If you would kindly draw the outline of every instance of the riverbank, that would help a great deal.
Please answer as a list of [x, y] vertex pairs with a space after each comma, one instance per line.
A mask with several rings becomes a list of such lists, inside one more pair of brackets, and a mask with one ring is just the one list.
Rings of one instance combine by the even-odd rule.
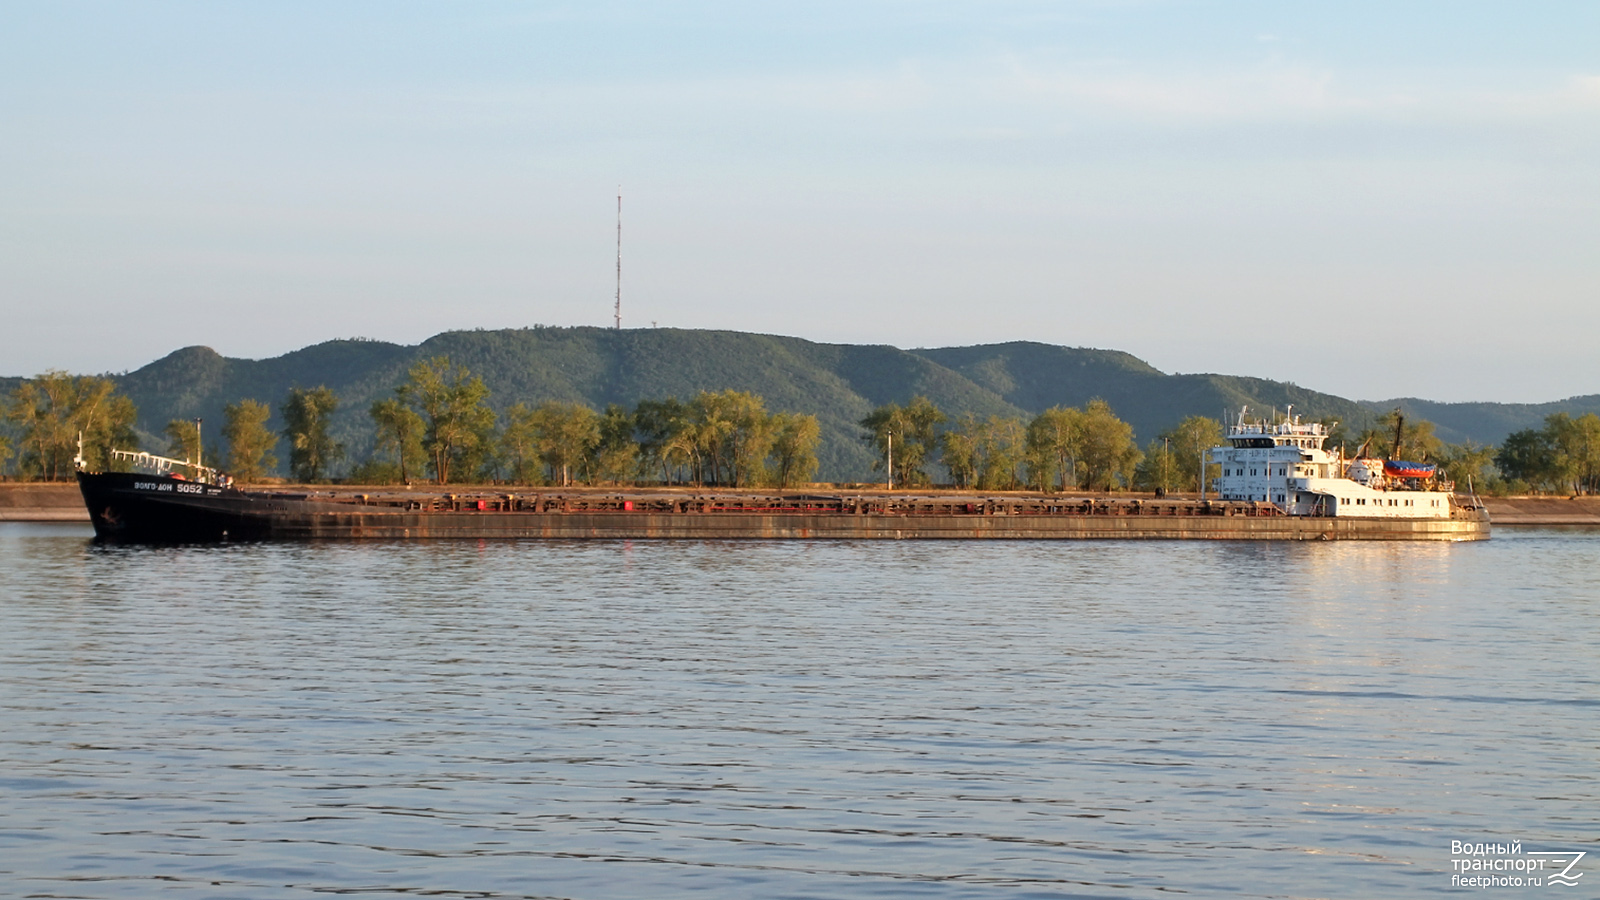
[[[1495, 526], [1600, 525], [1600, 497], [1529, 497], [1489, 498], [1482, 498]], [[0, 521], [88, 521], [89, 517], [76, 483], [2, 483], [0, 487]], [[285, 491], [311, 489], [349, 494], [405, 491], [405, 488], [388, 487], [272, 485], [266, 489]], [[566, 488], [561, 493], [615, 493], [616, 488]], [[1150, 499], [1151, 495], [1138, 493], [1121, 493], [1106, 495], [1074, 494], [1078, 496], [1099, 496], [1129, 499]], [[669, 493], [704, 493], [702, 489], [680, 488], [659, 488], [651, 490]], [[428, 484], [410, 489], [416, 493], [434, 494], [444, 490]], [[841, 489], [831, 485], [816, 485], [808, 490], [826, 493]], [[447, 490], [459, 493], [474, 493], [474, 487], [452, 485]], [[852, 485], [849, 490], [854, 494], [883, 492]], [[506, 491], [505, 485], [476, 488], [485, 491]], [[999, 496], [1007, 492], [973, 492]]]
[[1600, 497], [1534, 497], [1482, 498], [1494, 526], [1600, 525]]
[[76, 483], [0, 483], [0, 521], [27, 521], [36, 522], [59, 521], [79, 521], [88, 522], [90, 518]]

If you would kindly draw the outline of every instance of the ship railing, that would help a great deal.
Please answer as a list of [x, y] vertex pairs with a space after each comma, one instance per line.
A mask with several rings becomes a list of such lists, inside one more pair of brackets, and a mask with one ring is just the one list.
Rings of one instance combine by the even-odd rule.
[[110, 451], [110, 460], [126, 462], [134, 469], [145, 471], [158, 476], [168, 476], [175, 470], [183, 470], [192, 474], [194, 480], [211, 484], [221, 484], [224, 476], [218, 470], [188, 461], [163, 457], [141, 451], [114, 450]]

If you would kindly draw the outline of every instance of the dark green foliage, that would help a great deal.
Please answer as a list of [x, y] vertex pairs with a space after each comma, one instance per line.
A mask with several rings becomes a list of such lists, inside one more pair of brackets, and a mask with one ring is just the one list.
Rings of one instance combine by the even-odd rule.
[[332, 465], [343, 457], [345, 447], [330, 436], [330, 419], [339, 404], [336, 394], [325, 385], [313, 389], [291, 388], [281, 407], [285, 424], [283, 433], [290, 447], [291, 478], [304, 483], [315, 483], [328, 479]]
[[1443, 447], [1443, 442], [1436, 436], [1434, 423], [1418, 418], [1405, 416], [1397, 407], [1380, 417], [1353, 439], [1353, 453], [1373, 458], [1401, 459], [1422, 462], [1431, 462]]
[[608, 405], [601, 415], [598, 424], [598, 438], [589, 467], [595, 480], [602, 482], [615, 483], [631, 482], [639, 477], [641, 468], [638, 443], [634, 439], [635, 427], [634, 414], [618, 404], [613, 403]]
[[670, 397], [664, 400], [640, 400], [634, 412], [635, 437], [639, 446], [639, 462], [642, 479], [672, 482], [681, 461], [689, 456], [692, 438], [686, 436], [692, 423], [692, 412], [688, 405]]
[[[374, 402], [368, 411], [375, 427], [375, 455], [363, 468], [360, 474], [352, 473], [351, 478], [366, 483], [380, 484], [394, 481], [409, 484], [413, 475], [420, 473], [427, 457], [425, 446], [426, 426], [422, 418], [409, 404], [409, 387], [403, 386], [396, 390], [396, 396]], [[387, 461], [379, 460], [377, 455], [388, 455], [391, 459]]]
[[1496, 456], [1496, 465], [1508, 479], [1521, 481], [1537, 486], [1547, 484], [1554, 477], [1554, 449], [1541, 429], [1524, 429], [1507, 436]]
[[1141, 436], [1154, 437], [1190, 416], [1223, 416], [1226, 422], [1243, 406], [1250, 406], [1252, 416], [1265, 415], [1275, 406], [1280, 412], [1292, 404], [1297, 414], [1310, 418], [1330, 418], [1365, 424], [1375, 414], [1356, 402], [1267, 379], [1211, 374], [1167, 375], [1131, 355], [1117, 351], [1061, 347], [1029, 342], [1013, 342], [1004, 344], [912, 351], [919, 355], [953, 369], [1018, 408], [1036, 414], [1052, 406], [1086, 408], [1090, 400], [1103, 399]]
[[918, 395], [906, 406], [891, 402], [875, 409], [859, 423], [865, 431], [863, 438], [878, 456], [873, 465], [874, 470], [884, 470], [888, 479], [898, 485], [910, 486], [928, 484], [931, 480], [928, 468], [935, 458], [939, 445], [939, 427], [949, 418], [925, 396]]
[[1565, 413], [1556, 413], [1547, 417], [1544, 428], [1522, 430], [1507, 436], [1494, 460], [1506, 479], [1523, 483], [1536, 490], [1594, 494], [1600, 487], [1600, 417], [1591, 412], [1575, 418]]
[[1378, 402], [1363, 401], [1362, 405], [1378, 415], [1398, 408], [1408, 419], [1425, 419], [1434, 423], [1439, 439], [1453, 443], [1498, 444], [1514, 431], [1542, 428], [1549, 416], [1559, 413], [1566, 413], [1574, 418], [1590, 413], [1600, 414], [1600, 394], [1571, 397], [1565, 400], [1536, 404], [1468, 403], [1442, 403], [1412, 398], [1395, 399]]
[[[1397, 402], [1370, 406], [1265, 379], [1218, 375], [1166, 375], [1124, 353], [1021, 342], [987, 346], [908, 351], [886, 346], [830, 345], [771, 335], [665, 329], [537, 328], [513, 330], [449, 332], [412, 347], [362, 340], [332, 341], [265, 361], [226, 359], [205, 348], [187, 348], [116, 380], [141, 410], [140, 425], [151, 448], [168, 419], [201, 417], [221, 422], [223, 406], [244, 397], [281, 397], [295, 384], [325, 384], [346, 401], [329, 422], [331, 439], [347, 444], [358, 459], [370, 456], [375, 434], [367, 412], [377, 400], [389, 398], [416, 362], [444, 354], [481, 377], [492, 392], [490, 403], [497, 414], [520, 402], [531, 408], [545, 401], [576, 402], [598, 410], [614, 403], [631, 410], [639, 403], [734, 389], [762, 397], [768, 411], [813, 414], [820, 426], [818, 475], [827, 480], [866, 480], [877, 453], [860, 439], [859, 422], [878, 406], [907, 403], [920, 394], [952, 418], [1030, 417], [1052, 406], [1083, 407], [1096, 396], [1108, 401], [1144, 442], [1192, 415], [1232, 418], [1243, 404], [1255, 415], [1292, 404], [1306, 419], [1338, 420], [1349, 434], [1357, 434]], [[1575, 415], [1600, 408], [1600, 395], [1537, 407], [1461, 404], [1399, 403], [1409, 417], [1434, 420], [1443, 440], [1497, 443], [1512, 430], [1540, 426], [1545, 415], [1567, 408]], [[658, 474], [662, 464], [647, 427], [635, 435]]]
[[171, 457], [198, 464], [202, 463], [201, 443], [202, 435], [200, 424], [193, 420], [174, 419], [169, 422], [164, 431], [169, 441], [167, 452]]
[[1496, 448], [1469, 443], [1451, 444], [1442, 447], [1437, 457], [1439, 464], [1444, 471], [1446, 479], [1454, 483], [1458, 492], [1504, 493], [1505, 486], [1501, 473], [1495, 465]]

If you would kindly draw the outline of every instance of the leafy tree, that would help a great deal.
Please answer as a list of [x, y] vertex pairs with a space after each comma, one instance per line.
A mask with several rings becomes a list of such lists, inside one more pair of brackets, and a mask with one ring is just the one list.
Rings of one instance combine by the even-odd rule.
[[661, 482], [668, 483], [674, 481], [677, 474], [688, 473], [692, 478], [698, 464], [698, 437], [694, 433], [693, 412], [690, 407], [674, 398], [659, 401], [643, 400], [636, 405], [633, 415], [635, 433], [638, 437], [641, 469], [648, 467], [659, 472]]
[[1171, 453], [1171, 463], [1176, 469], [1176, 478], [1173, 484], [1181, 484], [1197, 493], [1201, 492], [1204, 479], [1216, 475], [1217, 465], [1203, 463], [1204, 456], [1211, 448], [1221, 445], [1224, 439], [1223, 428], [1219, 421], [1203, 416], [1189, 416], [1160, 436], [1166, 440], [1165, 448]]
[[120, 448], [130, 449], [138, 443], [133, 428], [137, 415], [131, 400], [115, 392], [115, 384], [108, 379], [95, 376], [74, 376], [58, 370], [51, 370], [24, 382], [12, 394], [6, 411], [9, 419], [20, 427], [21, 470], [46, 480], [60, 480], [71, 476], [73, 458], [77, 455], [78, 439], [82, 435], [85, 461], [92, 469], [110, 468], [109, 450]]
[[52, 370], [22, 383], [12, 394], [7, 416], [22, 429], [22, 467], [25, 474], [31, 472], [46, 480], [52, 481], [65, 478], [70, 469], [76, 439], [69, 417], [75, 397], [71, 376], [64, 372]]
[[506, 423], [500, 435], [501, 456], [511, 465], [510, 478], [514, 483], [527, 484], [539, 481], [542, 464], [539, 448], [539, 428], [535, 411], [518, 401], [506, 411]]
[[[677, 459], [688, 458], [697, 470], [693, 476], [696, 482], [745, 486], [760, 482], [764, 474], [763, 464], [772, 444], [772, 429], [761, 397], [732, 389], [718, 392], [700, 392], [689, 405], [690, 427], [681, 430], [669, 444], [670, 450]], [[692, 441], [692, 448], [685, 446], [686, 440]]]
[[[1364, 447], [1367, 458], [1403, 459], [1412, 461], [1425, 462], [1430, 460], [1443, 448], [1443, 442], [1435, 435], [1433, 423], [1420, 419], [1406, 419], [1398, 408], [1379, 417], [1375, 425], [1364, 430], [1359, 437], [1358, 456]], [[1397, 432], [1399, 436], [1398, 447], [1396, 441]]]
[[1120, 484], [1131, 483], [1134, 470], [1142, 455], [1133, 442], [1131, 425], [1117, 418], [1108, 403], [1098, 398], [1087, 403], [1082, 420], [1082, 462], [1084, 466], [1084, 485], [1090, 489], [1113, 490]]
[[315, 483], [327, 479], [330, 467], [345, 455], [343, 445], [332, 440], [328, 431], [330, 418], [339, 403], [335, 394], [324, 385], [313, 389], [292, 388], [280, 408], [285, 424], [283, 434], [290, 446], [289, 460], [292, 479], [304, 483]]
[[914, 397], [904, 410], [905, 448], [911, 450], [912, 454], [902, 460], [903, 482], [908, 485], [927, 484], [931, 480], [926, 468], [937, 448], [939, 427], [948, 421], [948, 417], [925, 396], [918, 395]]
[[812, 481], [819, 465], [816, 450], [820, 436], [820, 425], [816, 416], [803, 414], [781, 414], [774, 415], [773, 424], [774, 437], [771, 452], [774, 459], [774, 477], [780, 487], [788, 488], [796, 484]]
[[1510, 434], [1504, 440], [1495, 458], [1496, 465], [1504, 474], [1507, 479], [1524, 482], [1533, 487], [1545, 487], [1559, 481], [1559, 472], [1555, 457], [1555, 449], [1545, 429], [1524, 429]]
[[1569, 486], [1574, 493], [1593, 493], [1600, 484], [1600, 416], [1590, 413], [1574, 418], [1566, 413], [1557, 413], [1547, 417], [1546, 428], [1555, 451], [1556, 467], [1565, 488]]
[[1600, 486], [1600, 416], [1591, 413], [1575, 418], [1566, 413], [1556, 413], [1546, 417], [1544, 428], [1523, 430], [1507, 435], [1495, 457], [1496, 464], [1507, 480], [1522, 483], [1531, 489], [1593, 494]]
[[631, 413], [619, 405], [609, 404], [598, 420], [598, 441], [594, 449], [590, 466], [597, 480], [615, 483], [631, 481], [637, 471], [639, 462], [639, 445], [634, 439], [634, 419]]
[[422, 418], [410, 405], [408, 385], [396, 390], [396, 396], [375, 402], [368, 411], [376, 427], [375, 452], [391, 455], [396, 476], [401, 483], [410, 484], [414, 473], [420, 472], [426, 463], [427, 452], [424, 446], [426, 426]]
[[247, 482], [260, 480], [267, 472], [276, 467], [278, 460], [272, 452], [278, 437], [265, 425], [270, 417], [268, 404], [246, 399], [225, 407], [223, 434], [229, 445], [227, 469], [235, 479]]
[[1056, 406], [1042, 412], [1029, 423], [1026, 434], [1026, 456], [1031, 482], [1041, 490], [1051, 489], [1057, 484], [1062, 491], [1077, 483], [1076, 476], [1077, 460], [1082, 450], [1082, 411], [1073, 408]]
[[476, 470], [492, 447], [495, 416], [487, 403], [489, 391], [481, 379], [472, 375], [465, 367], [452, 365], [446, 356], [416, 363], [409, 371], [408, 396], [426, 419], [425, 445], [436, 480], [440, 484], [449, 483], [453, 473]]
[[979, 469], [980, 456], [977, 435], [980, 427], [975, 418], [969, 414], [962, 416], [954, 427], [944, 432], [940, 438], [941, 460], [948, 470], [955, 485], [960, 488], [968, 488], [976, 485]]
[[899, 482], [906, 485], [925, 484], [931, 481], [925, 468], [940, 444], [938, 426], [947, 421], [947, 417], [927, 397], [918, 395], [905, 408], [893, 403], [879, 406], [859, 422], [867, 432], [863, 439], [877, 450], [878, 458], [873, 464], [875, 470], [883, 470], [889, 463], [891, 450]]
[[1449, 444], [1444, 446], [1436, 457], [1447, 478], [1457, 484], [1460, 489], [1470, 488], [1476, 491], [1498, 491], [1501, 482], [1500, 473], [1494, 468], [1495, 448], [1467, 442], [1463, 444]]
[[722, 484], [730, 463], [725, 445], [736, 428], [734, 420], [736, 401], [733, 396], [736, 392], [730, 390], [725, 392], [701, 392], [690, 402], [694, 428], [692, 433], [696, 443], [696, 457], [701, 469], [695, 476], [696, 483]]
[[1177, 457], [1172, 450], [1169, 439], [1155, 439], [1148, 443], [1143, 457], [1136, 467], [1133, 480], [1134, 485], [1137, 489], [1164, 493], [1173, 488], [1181, 476], [1178, 470]]
[[169, 421], [164, 431], [169, 440], [168, 453], [194, 465], [202, 465], [201, 429], [197, 420], [185, 419], [174, 419]]
[[549, 480], [566, 487], [572, 483], [573, 470], [583, 465], [600, 439], [598, 417], [593, 410], [583, 405], [550, 401], [542, 404], [532, 411], [531, 418], [536, 448], [549, 473]]
[[980, 488], [1012, 490], [1021, 486], [1020, 468], [1025, 458], [1025, 429], [1020, 420], [992, 415], [978, 430], [977, 441], [980, 457], [978, 480]]
[[954, 427], [944, 432], [940, 439], [942, 461], [950, 472], [953, 481], [960, 487], [977, 487], [989, 489], [1013, 489], [1021, 485], [1020, 470], [1026, 456], [1026, 432], [1021, 420], [995, 416], [981, 421], [970, 415], [963, 415]]
[[772, 419], [766, 412], [763, 399], [753, 393], [728, 391], [723, 393], [728, 397], [731, 426], [726, 444], [728, 460], [727, 474], [735, 487], [747, 487], [765, 482], [765, 461], [772, 449], [774, 434]]
[[7, 464], [14, 453], [12, 443], [9, 437], [4, 435], [0, 435], [0, 479], [4, 479]]

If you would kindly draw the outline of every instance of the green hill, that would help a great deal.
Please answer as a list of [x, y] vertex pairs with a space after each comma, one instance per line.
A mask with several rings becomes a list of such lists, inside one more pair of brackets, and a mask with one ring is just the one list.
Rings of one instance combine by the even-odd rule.
[[1380, 415], [1397, 408], [1408, 418], [1434, 422], [1436, 434], [1445, 442], [1459, 443], [1469, 440], [1481, 444], [1498, 444], [1511, 432], [1541, 426], [1548, 415], [1564, 412], [1575, 417], [1588, 413], [1600, 414], [1600, 395], [1584, 395], [1563, 400], [1536, 404], [1513, 404], [1478, 402], [1444, 403], [1413, 398], [1403, 398], [1384, 401], [1363, 401], [1363, 406]]
[[1014, 342], [1005, 344], [912, 351], [956, 371], [1031, 414], [1055, 405], [1080, 406], [1097, 397], [1107, 401], [1144, 442], [1189, 415], [1204, 415], [1226, 421], [1245, 405], [1258, 412], [1293, 405], [1297, 413], [1310, 418], [1333, 418], [1358, 428], [1373, 417], [1372, 412], [1353, 401], [1265, 379], [1218, 375], [1168, 375], [1124, 352], [1062, 347], [1029, 342]]
[[366, 410], [404, 381], [407, 369], [416, 361], [442, 355], [480, 375], [491, 390], [491, 404], [499, 411], [516, 402], [573, 401], [601, 408], [612, 402], [631, 407], [640, 400], [675, 396], [684, 400], [703, 390], [737, 389], [763, 396], [769, 410], [814, 413], [823, 424], [822, 477], [843, 480], [869, 477], [871, 458], [855, 424], [876, 405], [924, 394], [952, 413], [1020, 415], [1024, 412], [936, 363], [892, 347], [825, 345], [788, 337], [712, 331], [533, 328], [516, 330], [449, 332], [412, 347], [372, 341], [333, 341], [267, 360], [228, 359], [205, 347], [188, 347], [118, 379], [140, 409], [140, 430], [157, 436], [171, 418], [198, 418], [221, 424], [223, 406], [246, 397], [277, 405], [292, 387], [326, 385], [341, 398], [333, 435], [348, 446], [352, 460], [366, 457], [372, 440]]
[[[328, 386], [341, 398], [333, 433], [348, 446], [351, 462], [367, 457], [372, 431], [366, 410], [404, 381], [410, 365], [443, 354], [484, 378], [497, 411], [517, 402], [574, 401], [596, 407], [670, 397], [687, 399], [701, 390], [738, 389], [763, 396], [769, 410], [817, 414], [823, 426], [820, 477], [829, 480], [868, 480], [872, 461], [856, 423], [875, 406], [925, 395], [949, 415], [1024, 416], [1055, 405], [1080, 406], [1099, 396], [1133, 425], [1141, 444], [1189, 415], [1232, 416], [1244, 405], [1260, 411], [1290, 405], [1309, 418], [1334, 418], [1357, 430], [1393, 407], [1435, 422], [1444, 440], [1498, 443], [1509, 431], [1538, 426], [1551, 411], [1600, 412], [1600, 395], [1536, 405], [1443, 404], [1411, 399], [1366, 404], [1267, 379], [1211, 374], [1168, 375], [1127, 353], [1024, 342], [908, 351], [885, 345], [824, 344], [788, 337], [717, 330], [544, 328], [447, 332], [413, 347], [369, 340], [330, 341], [266, 360], [231, 359], [204, 347], [187, 347], [116, 379], [138, 406], [147, 449], [160, 450], [166, 441], [159, 437], [169, 419], [203, 417], [209, 444], [219, 443], [223, 406], [249, 397], [277, 408], [291, 387]], [[9, 393], [21, 379], [0, 379], [0, 389]]]

